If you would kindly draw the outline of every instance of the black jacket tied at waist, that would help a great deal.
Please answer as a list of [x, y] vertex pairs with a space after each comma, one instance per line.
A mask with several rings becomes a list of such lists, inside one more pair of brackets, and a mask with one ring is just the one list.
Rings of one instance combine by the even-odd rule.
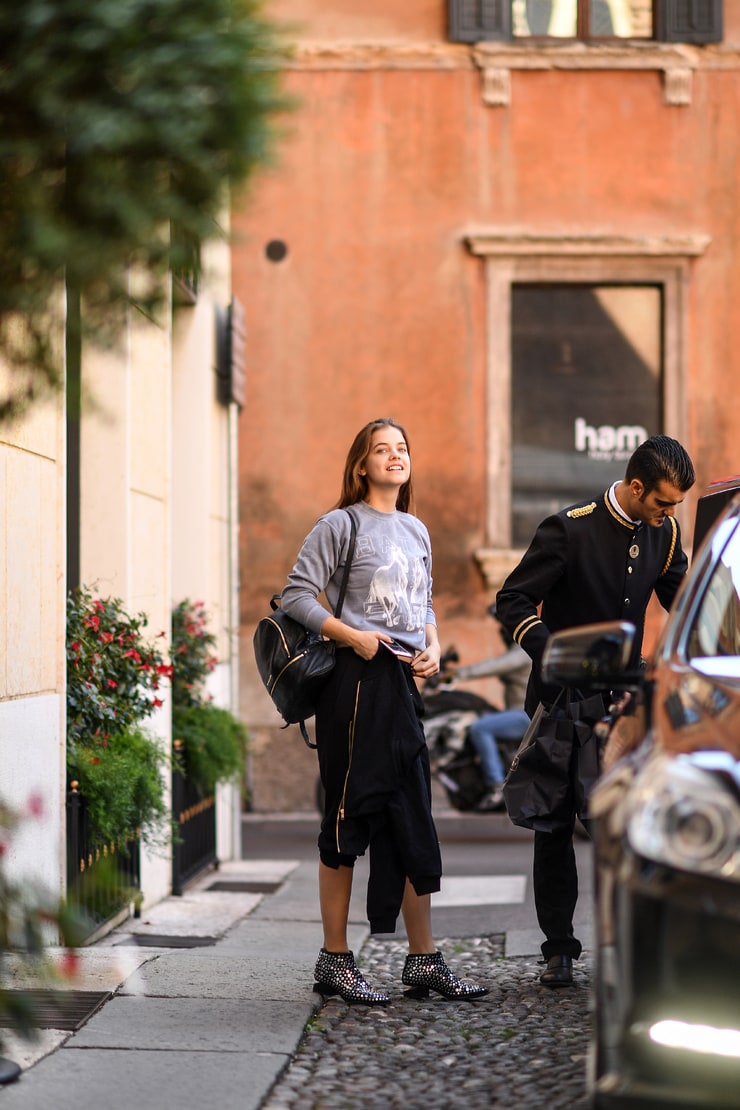
[[370, 850], [370, 871], [366, 908], [372, 932], [394, 932], [407, 876], [419, 896], [440, 890], [441, 856], [431, 810], [431, 790], [428, 751], [421, 722], [422, 702], [408, 666], [381, 648], [373, 659], [366, 662], [350, 650], [338, 650], [336, 666], [321, 698], [316, 715], [316, 734], [321, 774], [327, 797], [326, 812], [319, 839], [319, 847], [350, 858]]

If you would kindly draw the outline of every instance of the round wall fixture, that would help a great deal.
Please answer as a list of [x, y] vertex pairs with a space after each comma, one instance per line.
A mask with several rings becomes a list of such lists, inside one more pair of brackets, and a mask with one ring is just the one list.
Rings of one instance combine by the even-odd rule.
[[265, 253], [268, 259], [273, 262], [281, 262], [287, 255], [288, 251], [287, 244], [281, 240], [277, 239], [273, 239], [268, 242], [265, 248]]

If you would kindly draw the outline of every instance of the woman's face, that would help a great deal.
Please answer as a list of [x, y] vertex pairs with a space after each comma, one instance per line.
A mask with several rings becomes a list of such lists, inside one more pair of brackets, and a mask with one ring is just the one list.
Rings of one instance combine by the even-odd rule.
[[410, 457], [404, 436], [397, 427], [386, 425], [376, 429], [372, 434], [369, 452], [360, 468], [359, 473], [366, 477], [369, 486], [398, 489], [409, 480], [411, 472]]

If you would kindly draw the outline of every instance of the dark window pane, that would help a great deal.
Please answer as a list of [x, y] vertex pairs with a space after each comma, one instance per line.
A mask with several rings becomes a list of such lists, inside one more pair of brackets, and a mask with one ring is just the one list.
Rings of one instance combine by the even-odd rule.
[[589, 6], [590, 28], [590, 37], [651, 38], [653, 33], [653, 0], [590, 0]]
[[449, 0], [449, 36], [452, 41], [471, 42], [483, 40], [507, 39], [510, 35], [511, 0]]
[[512, 536], [515, 546], [526, 546], [541, 518], [567, 505], [598, 493], [623, 475], [626, 460], [642, 440], [661, 430], [662, 414], [661, 289], [656, 286], [589, 286], [572, 284], [553, 286], [514, 285], [512, 292]]

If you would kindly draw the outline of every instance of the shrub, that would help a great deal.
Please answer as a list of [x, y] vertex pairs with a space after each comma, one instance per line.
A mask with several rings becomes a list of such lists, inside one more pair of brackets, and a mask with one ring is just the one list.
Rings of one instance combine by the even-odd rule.
[[91, 846], [96, 847], [113, 843], [121, 846], [140, 835], [148, 844], [164, 844], [168, 835], [170, 816], [164, 797], [162, 770], [167, 761], [165, 753], [159, 744], [140, 729], [132, 727], [92, 746], [77, 744], [68, 754], [68, 781], [77, 781], [86, 809]]
[[173, 742], [179, 755], [182, 772], [197, 783], [204, 793], [212, 793], [217, 782], [241, 779], [248, 738], [243, 724], [227, 710], [213, 705], [206, 688], [207, 678], [217, 664], [217, 658], [213, 650], [217, 639], [208, 629], [208, 617], [202, 601], [192, 602], [186, 599], [173, 609], [171, 655], [173, 665], [172, 684], [172, 712]]
[[172, 666], [166, 663], [160, 650], [145, 639], [144, 633], [148, 620], [143, 612], [134, 617], [127, 614], [120, 599], [96, 599], [88, 589], [82, 587], [70, 593], [67, 608], [67, 743], [93, 745], [140, 722], [164, 703], [157, 695], [163, 678], [172, 677]]
[[199, 601], [193, 602], [185, 599], [176, 606], [172, 614], [171, 658], [172, 662], [172, 706], [194, 706], [201, 705], [210, 700], [205, 689], [207, 677], [216, 666], [217, 658], [213, 650], [216, 643], [216, 636], [208, 630], [208, 617], [203, 603]]
[[162, 772], [169, 762], [166, 751], [139, 726], [163, 701], [158, 695], [162, 681], [173, 673], [158, 647], [145, 638], [146, 614], [129, 615], [118, 598], [96, 598], [84, 587], [70, 593], [67, 611], [67, 757], [68, 781], [76, 780], [87, 808], [89, 832], [93, 845], [125, 841], [140, 832], [145, 841], [158, 844], [165, 839], [167, 814], [164, 798]]
[[[13, 835], [25, 820], [41, 818], [44, 806], [40, 797], [32, 796], [23, 810], [19, 809], [0, 799], [0, 1026], [9, 1027], [22, 1037], [31, 1040], [37, 1038], [39, 1025], [36, 996], [15, 988], [17, 983], [11, 980], [11, 989], [4, 989], [5, 976], [10, 979], [5, 962], [6, 954], [12, 952], [25, 972], [53, 987], [58, 985], [58, 980], [73, 976], [76, 970], [76, 954], [72, 949], [82, 943], [89, 930], [89, 924], [79, 910], [27, 879], [22, 880], [9, 876], [7, 866]], [[46, 949], [50, 928], [57, 932], [60, 941], [67, 949], [61, 962], [55, 967], [48, 958]]]
[[209, 704], [194, 706], [174, 706], [173, 711], [173, 739], [182, 742], [184, 773], [198, 783], [204, 794], [211, 794], [218, 782], [241, 780], [247, 744], [247, 733], [244, 725], [227, 710]]

